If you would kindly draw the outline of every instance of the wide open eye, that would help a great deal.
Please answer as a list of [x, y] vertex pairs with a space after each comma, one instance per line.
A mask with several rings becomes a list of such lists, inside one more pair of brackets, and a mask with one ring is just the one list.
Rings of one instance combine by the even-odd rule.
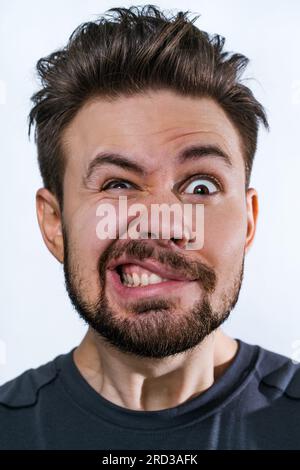
[[213, 182], [210, 178], [204, 177], [199, 177], [191, 182], [185, 189], [184, 192], [189, 194], [202, 195], [209, 195], [218, 192], [219, 190], [217, 183]]

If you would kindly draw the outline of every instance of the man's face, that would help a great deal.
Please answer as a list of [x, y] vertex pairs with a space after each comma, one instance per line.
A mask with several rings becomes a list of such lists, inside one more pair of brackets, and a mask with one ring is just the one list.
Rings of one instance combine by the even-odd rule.
[[[244, 257], [249, 241], [249, 224], [252, 208], [245, 191], [245, 170], [239, 134], [220, 106], [210, 99], [182, 97], [170, 91], [164, 90], [123, 98], [110, 102], [100, 98], [85, 104], [62, 135], [67, 162], [64, 183], [63, 234], [64, 244], [64, 269], [67, 290], [72, 301], [81, 316], [110, 344], [125, 352], [145, 357], [161, 358], [185, 351], [196, 346], [225, 320], [237, 301], [242, 278]], [[129, 240], [119, 238], [120, 231], [115, 239], [99, 239], [96, 230], [99, 219], [96, 212], [99, 204], [110, 203], [116, 208], [117, 220], [125, 233], [130, 221], [129, 215], [118, 211], [119, 196], [127, 196], [127, 207], [139, 203], [150, 210], [152, 204], [204, 204], [204, 246], [197, 250], [186, 250], [179, 242], [160, 239]], [[230, 161], [214, 152], [205, 152], [180, 160], [178, 155], [192, 145], [203, 147], [217, 147]], [[131, 279], [137, 283], [153, 272], [168, 280], [164, 281], [151, 277], [157, 284], [130, 286], [123, 283]], [[101, 164], [102, 152], [121, 155], [135, 165], [120, 163], [117, 159]], [[97, 166], [91, 163], [101, 151]]]

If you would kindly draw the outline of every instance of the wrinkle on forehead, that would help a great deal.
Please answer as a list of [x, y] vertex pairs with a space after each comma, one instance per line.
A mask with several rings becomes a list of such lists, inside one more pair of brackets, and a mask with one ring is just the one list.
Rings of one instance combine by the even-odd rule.
[[227, 116], [222, 107], [210, 98], [197, 98], [183, 97], [172, 92], [166, 90], [148, 95], [135, 95], [131, 97], [126, 97], [110, 102], [102, 98], [94, 99], [84, 105], [64, 132], [63, 143], [66, 155], [72, 155], [76, 161], [83, 158], [85, 161], [99, 150], [104, 148], [119, 149], [137, 156], [142, 155], [146, 158], [154, 153], [158, 154], [165, 151], [165, 149], [183, 145], [189, 142], [189, 137], [195, 138], [199, 136], [200, 142], [213, 143], [219, 143], [226, 151], [232, 155], [242, 156], [242, 142], [238, 131]]

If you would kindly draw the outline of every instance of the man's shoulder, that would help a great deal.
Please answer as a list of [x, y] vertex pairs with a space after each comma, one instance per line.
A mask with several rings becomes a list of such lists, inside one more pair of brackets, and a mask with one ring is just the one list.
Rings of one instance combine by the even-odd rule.
[[284, 355], [259, 346], [260, 352], [259, 359], [256, 365], [256, 371], [259, 382], [265, 386], [278, 391], [278, 395], [284, 395], [289, 398], [300, 400], [300, 363], [285, 355]]
[[[39, 392], [57, 379], [59, 373], [58, 360], [72, 353], [70, 352], [58, 356], [46, 363], [36, 368], [32, 368], [27, 370], [20, 375], [0, 386], [0, 405], [9, 408], [20, 408], [34, 405], [38, 400]], [[289, 357], [259, 346], [260, 353], [256, 366], [256, 371], [259, 382], [267, 387], [271, 387], [278, 390], [278, 392], [288, 397], [300, 400], [300, 363], [294, 361]]]
[[62, 354], [36, 368], [30, 368], [18, 376], [0, 386], [0, 406], [11, 409], [31, 406], [37, 403], [40, 391], [56, 380], [59, 373], [59, 370], [57, 366], [58, 360], [68, 354]]

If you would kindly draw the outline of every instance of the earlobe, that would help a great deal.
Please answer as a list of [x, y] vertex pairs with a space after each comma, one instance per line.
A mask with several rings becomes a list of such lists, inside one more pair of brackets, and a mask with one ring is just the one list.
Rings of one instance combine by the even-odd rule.
[[39, 226], [45, 243], [50, 252], [51, 252], [60, 263], [63, 263], [63, 246], [62, 223], [60, 208], [56, 198], [47, 188], [40, 188], [36, 194], [36, 209]]
[[258, 196], [257, 191], [253, 188], [249, 188], [246, 193], [247, 218], [247, 231], [245, 247], [245, 253], [247, 253], [252, 245], [254, 238], [256, 230], [258, 215], [259, 210], [258, 201]]

